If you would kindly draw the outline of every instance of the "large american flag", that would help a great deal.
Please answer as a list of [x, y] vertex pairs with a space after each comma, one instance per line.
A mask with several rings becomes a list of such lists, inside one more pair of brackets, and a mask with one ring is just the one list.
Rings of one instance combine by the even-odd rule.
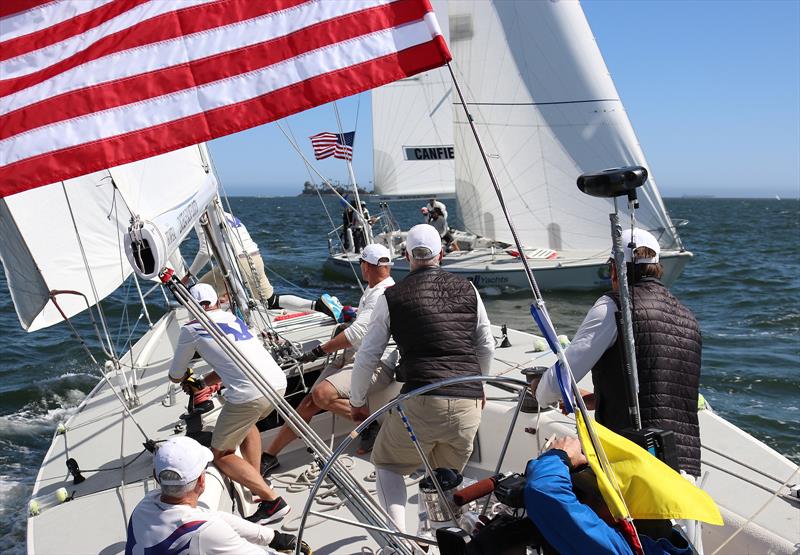
[[0, 0], [0, 197], [230, 134], [442, 65], [451, 57], [427, 0]]
[[355, 132], [350, 132], [338, 134], [327, 132], [323, 132], [310, 137], [314, 151], [315, 156], [317, 160], [325, 159], [331, 156], [342, 159], [348, 160], [352, 160], [354, 139]]

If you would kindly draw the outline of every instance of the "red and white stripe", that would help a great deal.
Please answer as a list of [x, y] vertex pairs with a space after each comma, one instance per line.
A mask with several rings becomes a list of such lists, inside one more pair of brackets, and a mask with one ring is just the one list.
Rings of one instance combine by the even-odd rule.
[[144, 158], [258, 125], [442, 65], [450, 56], [427, 0], [53, 0], [4, 0], [0, 5], [0, 196]]
[[349, 146], [345, 145], [339, 143], [337, 134], [329, 132], [322, 132], [310, 137], [316, 160], [326, 159], [332, 156], [346, 160], [352, 160], [353, 149]]

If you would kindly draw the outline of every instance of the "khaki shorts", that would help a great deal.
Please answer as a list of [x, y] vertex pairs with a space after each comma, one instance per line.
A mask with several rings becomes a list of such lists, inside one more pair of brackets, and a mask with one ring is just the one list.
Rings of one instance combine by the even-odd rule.
[[[273, 293], [273, 287], [269, 281], [265, 274], [263, 260], [259, 253], [254, 253], [248, 256], [252, 260], [255, 271], [255, 276], [251, 270], [250, 264], [247, 256], [242, 255], [237, 257], [239, 269], [255, 299], [259, 301], [259, 292], [262, 296], [261, 301], [266, 303]], [[217, 292], [218, 296], [226, 293], [225, 281], [219, 266], [215, 266], [212, 270], [201, 277], [199, 281], [213, 286]]]
[[[217, 419], [213, 432], [211, 442], [212, 448], [222, 452], [233, 451], [242, 443], [253, 425], [273, 412], [274, 408], [270, 402], [264, 397], [260, 397], [251, 401], [239, 404], [225, 402]], [[279, 391], [279, 395], [283, 395], [283, 391]]]
[[[342, 367], [332, 364], [325, 367], [314, 384], [315, 386], [323, 381], [328, 381], [336, 390], [340, 398], [346, 399], [350, 398], [353, 369], [353, 365], [349, 364]], [[378, 369], [373, 375], [370, 392], [379, 389], [385, 388], [393, 382], [394, 371], [384, 365], [380, 364]]]
[[[481, 421], [481, 399], [474, 399], [421, 395], [403, 403], [402, 408], [410, 423], [418, 442], [433, 468], [454, 468], [461, 473], [472, 453], [474, 439]], [[397, 410], [393, 409], [380, 429], [371, 458], [374, 465], [402, 474], [409, 474], [424, 465]]]

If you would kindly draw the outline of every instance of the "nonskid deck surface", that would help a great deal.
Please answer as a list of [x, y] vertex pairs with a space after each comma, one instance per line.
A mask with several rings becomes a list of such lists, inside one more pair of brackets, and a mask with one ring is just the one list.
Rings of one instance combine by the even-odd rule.
[[[143, 495], [155, 486], [151, 477], [153, 457], [142, 449], [143, 438], [129, 418], [123, 418], [120, 405], [107, 386], [99, 384], [68, 423], [66, 435], [56, 435], [41, 467], [35, 490], [37, 496], [63, 486], [76, 495], [73, 501], [48, 509], [28, 522], [28, 552], [43, 554], [83, 553], [122, 554], [128, 516]], [[773, 491], [797, 468], [788, 460], [706, 409], [700, 413], [705, 489], [717, 500], [729, 525], [722, 528], [704, 526], [704, 540], [707, 551], [728, 537], [768, 499]], [[140, 357], [139, 406], [132, 412], [152, 440], [165, 440], [173, 435], [186, 401], [180, 392], [173, 407], [161, 404], [167, 393], [166, 374], [181, 319], [169, 316], [134, 347], [134, 358]], [[783, 491], [754, 518], [756, 526], [741, 534], [725, 549], [724, 553], [792, 553], [800, 540], [800, 509]], [[464, 474], [477, 479], [493, 472], [517, 401], [514, 394], [487, 386], [488, 403], [484, 411], [474, 454]], [[538, 414], [520, 413], [501, 470], [523, 472], [528, 459], [535, 457], [548, 436], [574, 434], [574, 420], [552, 410]], [[308, 484], [290, 486], [302, 470], [313, 468], [311, 456], [298, 440], [279, 456], [281, 466], [274, 471], [275, 486], [294, 509], [284, 521], [273, 526], [293, 531], [308, 494]], [[316, 553], [367, 553], [378, 548], [377, 540], [366, 529], [326, 520], [307, 529], [304, 536]], [[497, 348], [492, 373], [519, 377], [521, 368], [551, 364], [552, 355], [534, 352], [532, 335], [509, 329], [511, 348]], [[292, 322], [293, 329], [283, 334], [292, 340], [310, 344], [329, 338], [333, 325], [321, 325], [312, 318]], [[325, 414], [313, 418], [312, 426], [325, 441], [334, 436], [335, 445], [354, 427], [351, 422]], [[357, 520], [347, 504], [331, 509], [335, 496], [328, 495], [316, 500], [312, 510], [321, 510], [347, 520]], [[347, 460], [357, 480], [374, 490], [369, 461], [355, 456]], [[85, 471], [87, 481], [74, 487], [64, 465], [67, 457], [74, 457]], [[416, 488], [410, 487], [406, 529], [413, 533], [417, 528]], [[275, 429], [262, 435], [265, 446], [272, 438]], [[580, 385], [589, 390], [592, 384], [588, 377]], [[217, 414], [208, 415], [206, 424], [211, 424]], [[499, 338], [499, 328], [493, 327], [494, 335]]]

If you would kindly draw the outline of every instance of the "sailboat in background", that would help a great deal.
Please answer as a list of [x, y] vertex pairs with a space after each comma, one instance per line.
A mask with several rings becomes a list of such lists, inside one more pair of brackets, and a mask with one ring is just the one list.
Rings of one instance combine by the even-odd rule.
[[[454, 59], [453, 66], [487, 150], [490, 161], [504, 188], [504, 196], [538, 282], [543, 289], [595, 289], [609, 286], [606, 264], [609, 253], [609, 213], [613, 211], [612, 200], [588, 197], [579, 191], [574, 181], [583, 173], [622, 166], [648, 165], [583, 12], [578, 2], [453, 2], [448, 5], [450, 41]], [[462, 109], [454, 105], [455, 188], [458, 207], [466, 232], [453, 234], [462, 250], [448, 254], [443, 262], [447, 269], [485, 287], [514, 290], [526, 288], [527, 282], [512, 239]], [[652, 176], [641, 190], [636, 225], [653, 233], [661, 245], [665, 284], [673, 284], [692, 256], [683, 246]], [[353, 254], [341, 253], [328, 258], [328, 267], [342, 274], [348, 271]], [[401, 253], [403, 235], [394, 231], [374, 238]], [[394, 270], [399, 278], [407, 272], [405, 260], [397, 259]]]
[[[455, 169], [454, 165], [452, 81], [446, 68], [438, 68], [383, 86], [371, 92], [373, 136], [373, 174], [374, 193], [386, 197], [453, 197], [455, 193]], [[433, 0], [431, 4], [441, 24], [442, 35], [449, 44], [447, 20], [447, 3], [443, 0]]]

